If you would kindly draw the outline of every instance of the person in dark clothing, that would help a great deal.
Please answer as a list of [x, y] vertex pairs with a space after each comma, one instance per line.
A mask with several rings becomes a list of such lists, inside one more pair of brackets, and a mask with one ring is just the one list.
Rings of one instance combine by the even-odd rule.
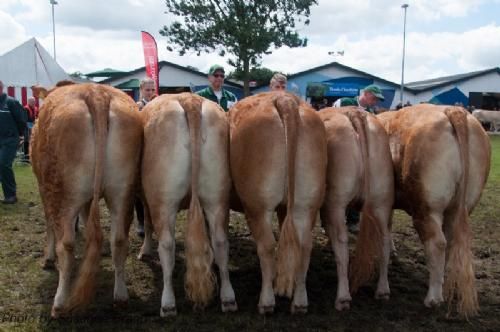
[[4, 204], [13, 204], [17, 202], [16, 185], [14, 174], [12, 166], [14, 161], [19, 143], [24, 131], [26, 124], [23, 108], [18, 101], [8, 96], [4, 92], [3, 82], [0, 80], [0, 180], [2, 187], [4, 198], [1, 202]]

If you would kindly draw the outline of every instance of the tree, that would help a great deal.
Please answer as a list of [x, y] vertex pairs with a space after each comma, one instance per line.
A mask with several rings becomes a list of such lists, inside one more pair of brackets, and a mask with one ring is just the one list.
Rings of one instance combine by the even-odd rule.
[[199, 71], [199, 68], [195, 67], [196, 66], [187, 65], [186, 68], [196, 71]]
[[[169, 45], [175, 45], [180, 55], [184, 55], [188, 50], [193, 50], [199, 55], [203, 52], [210, 53], [216, 51], [223, 57], [226, 53], [232, 55], [228, 62], [232, 66], [243, 73], [244, 89], [245, 96], [249, 94], [249, 71], [251, 65], [255, 66], [259, 64], [263, 54], [271, 54], [271, 48], [279, 48], [283, 46], [294, 47], [303, 47], [307, 45], [307, 38], [301, 38], [296, 30], [296, 22], [303, 22], [304, 26], [309, 24], [310, 7], [317, 4], [317, 0], [172, 0], [165, 0], [169, 12], [182, 19], [162, 28], [159, 33], [168, 38]], [[172, 51], [173, 47], [168, 46], [168, 50]]]
[[82, 79], [85, 78], [85, 75], [79, 71], [75, 71], [75, 72], [69, 74], [70, 77], [78, 79]]
[[[269, 84], [270, 81], [275, 72], [268, 68], [262, 67], [254, 67], [249, 70], [248, 76], [248, 81], [255, 81], [257, 86]], [[228, 77], [231, 78], [242, 81], [244, 80], [244, 74], [242, 70], [237, 69], [229, 74]]]

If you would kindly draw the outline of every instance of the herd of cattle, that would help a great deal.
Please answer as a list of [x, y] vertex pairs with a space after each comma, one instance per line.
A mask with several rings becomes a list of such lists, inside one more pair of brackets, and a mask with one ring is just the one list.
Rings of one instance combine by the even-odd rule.
[[[215, 103], [190, 93], [158, 96], [140, 112], [135, 103], [124, 93], [111, 87], [95, 84], [59, 86], [47, 92], [32, 138], [32, 161], [47, 221], [47, 245], [44, 262], [53, 266], [57, 255], [59, 281], [52, 309], [53, 318], [68, 314], [89, 305], [94, 292], [103, 238], [99, 218], [99, 200], [104, 197], [111, 216], [111, 236], [112, 260], [115, 272], [114, 301], [118, 306], [128, 301], [124, 265], [128, 251], [128, 235], [133, 216], [133, 203], [138, 192], [144, 202], [146, 217], [146, 234], [139, 258], [152, 253], [152, 231], [157, 235], [163, 279], [160, 316], [176, 315], [176, 303], [172, 281], [175, 258], [174, 232], [177, 212], [181, 209], [189, 209], [185, 231], [185, 294], [198, 307], [205, 307], [219, 288], [222, 311], [236, 311], [237, 303], [228, 270], [228, 226], [230, 209], [244, 212], [257, 248], [262, 276], [261, 290], [258, 308], [260, 313], [274, 312], [275, 294], [292, 297], [291, 312], [307, 312], [306, 277], [313, 243], [312, 230], [319, 214], [335, 254], [338, 278], [336, 310], [349, 309], [352, 294], [378, 271], [376, 298], [388, 299], [390, 295], [388, 272], [391, 250], [395, 250], [390, 233], [393, 208], [403, 209], [412, 216], [415, 228], [424, 246], [429, 274], [428, 292], [423, 303], [430, 308], [448, 300], [465, 317], [476, 315], [478, 308], [468, 216], [478, 201], [489, 174], [491, 148], [488, 137], [477, 120], [460, 107], [420, 105], [375, 116], [354, 107], [324, 109], [317, 112], [296, 96], [285, 92], [264, 93], [242, 99], [227, 114]], [[85, 255], [74, 284], [70, 277], [74, 266], [75, 224], [78, 214], [85, 223]], [[362, 213], [355, 254], [349, 264], [348, 234], [345, 219], [346, 209], [360, 209]], [[280, 233], [277, 244], [271, 226], [275, 211], [279, 219]], [[220, 284], [212, 270], [214, 260], [218, 267]]]

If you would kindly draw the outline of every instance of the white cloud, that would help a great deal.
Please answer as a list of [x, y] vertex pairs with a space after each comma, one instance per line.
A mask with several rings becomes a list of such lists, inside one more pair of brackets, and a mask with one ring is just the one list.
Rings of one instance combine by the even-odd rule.
[[[56, 24], [57, 60], [69, 72], [77, 71], [86, 72], [98, 70], [107, 66], [128, 71], [144, 65], [139, 30], [150, 31], [157, 39], [161, 59], [184, 65], [194, 66], [205, 72], [212, 63], [225, 64], [225, 60], [216, 54], [203, 54], [199, 57], [192, 53], [182, 57], [166, 51], [166, 38], [159, 35], [159, 30], [174, 18], [170, 15], [165, 14], [166, 7], [163, 1], [153, 0], [134, 0], [82, 1], [58, 0], [59, 4], [55, 6]], [[300, 33], [310, 39], [309, 47], [296, 49], [283, 48], [264, 58], [263, 66], [273, 69], [292, 73], [335, 61], [396, 82], [400, 81], [402, 42], [402, 14], [401, 3], [390, 0], [341, 2], [328, 0], [319, 0], [319, 6], [312, 8], [310, 26], [301, 28]], [[407, 35], [406, 81], [416, 80], [498, 66], [500, 57], [500, 27], [498, 22], [485, 23], [480, 27], [466, 29], [462, 32], [441, 32], [424, 33], [420, 28], [434, 22], [446, 27], [444, 23], [450, 17], [468, 17], [477, 13], [489, 1], [483, 0], [408, 0], [412, 29]], [[51, 7], [48, 1], [32, 0], [0, 0], [0, 53], [7, 51], [33, 36], [37, 37], [47, 50], [52, 51]], [[331, 57], [327, 52], [345, 50], [344, 57]]]
[[13, 48], [17, 46], [26, 39], [28, 39], [26, 36], [24, 27], [19, 23], [10, 15], [6, 12], [0, 11], [0, 55], [1, 55]]

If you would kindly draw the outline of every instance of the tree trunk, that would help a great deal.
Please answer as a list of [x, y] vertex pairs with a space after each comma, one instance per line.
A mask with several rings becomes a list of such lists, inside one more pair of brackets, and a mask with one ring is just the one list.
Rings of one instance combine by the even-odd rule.
[[244, 60], [243, 58], [243, 73], [244, 91], [244, 96], [246, 97], [250, 95], [249, 82], [249, 64], [250, 60], [249, 58], [245, 58]]

